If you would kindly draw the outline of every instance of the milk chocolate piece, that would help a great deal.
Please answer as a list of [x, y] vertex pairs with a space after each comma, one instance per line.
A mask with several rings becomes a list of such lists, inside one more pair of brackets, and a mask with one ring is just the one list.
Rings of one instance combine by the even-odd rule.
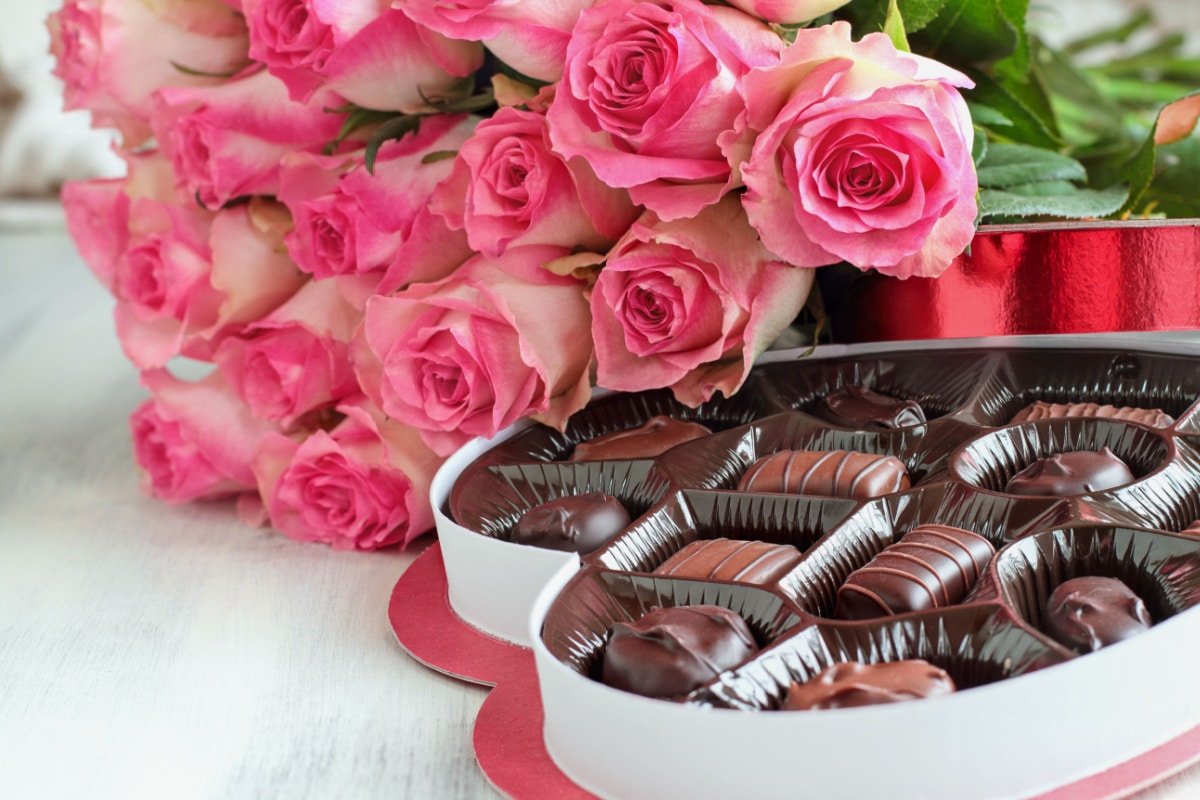
[[1102, 405], [1092, 402], [1050, 403], [1039, 400], [1025, 407], [1010, 420], [1010, 424], [1049, 418], [1076, 417], [1092, 417], [1128, 421], [1155, 427], [1168, 427], [1174, 423], [1174, 418], [1157, 408], [1151, 409]]
[[685, 442], [711, 435], [711, 431], [706, 427], [697, 423], [681, 421], [662, 415], [653, 417], [640, 427], [615, 432], [595, 438], [577, 445], [569, 460], [573, 462], [605, 460], [630, 460], [656, 457], [667, 450]]
[[739, 491], [821, 495], [861, 499], [868, 499], [908, 489], [911, 485], [904, 463], [894, 456], [871, 454], [840, 450], [830, 451], [798, 451], [784, 450], [757, 460], [742, 477], [738, 486]]
[[1182, 534], [1196, 536], [1200, 536], [1200, 520], [1195, 520], [1181, 531]]
[[891, 430], [926, 423], [926, 418], [920, 405], [914, 401], [897, 398], [857, 385], [846, 385], [824, 396], [812, 409], [813, 415], [843, 427], [872, 430]]
[[923, 660], [913, 659], [867, 665], [857, 662], [844, 662], [833, 665], [805, 683], [792, 683], [782, 706], [783, 710], [813, 710], [846, 708], [906, 701], [948, 694], [956, 690], [954, 682], [945, 671]]
[[603, 656], [601, 681], [613, 687], [649, 697], [675, 697], [684, 695], [752, 656], [758, 649], [749, 627], [737, 613], [723, 607], [706, 605], [653, 608], [638, 620], [613, 625], [609, 632], [609, 640]]
[[861, 620], [958, 604], [975, 584], [994, 554], [994, 547], [986, 538], [969, 531], [942, 525], [925, 525], [914, 529], [878, 554], [865, 566], [853, 572], [839, 589], [835, 617], [844, 620]]
[[1007, 483], [1004, 489], [1006, 493], [1022, 495], [1065, 496], [1105, 490], [1133, 482], [1135, 478], [1126, 464], [1106, 447], [1099, 451], [1075, 451], [1060, 453], [1040, 459], [1014, 475]]
[[1151, 627], [1152, 621], [1143, 601], [1118, 579], [1098, 576], [1085, 576], [1064, 581], [1052, 592], [1043, 611], [1044, 626], [1047, 633], [1060, 643], [1081, 653], [1091, 652], [1142, 633]]
[[591, 492], [578, 495], [560, 497], [532, 508], [518, 520], [511, 537], [513, 542], [549, 549], [587, 554], [604, 544], [632, 522], [627, 510], [617, 498], [602, 492]]
[[683, 578], [726, 580], [762, 585], [776, 582], [799, 562], [802, 554], [792, 545], [778, 545], [760, 541], [744, 541], [718, 538], [710, 540], [698, 540], [688, 544], [655, 569], [653, 573]]

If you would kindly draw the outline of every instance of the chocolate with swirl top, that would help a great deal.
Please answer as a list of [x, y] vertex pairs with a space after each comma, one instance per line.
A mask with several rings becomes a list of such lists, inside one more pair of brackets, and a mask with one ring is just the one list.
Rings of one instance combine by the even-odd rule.
[[799, 562], [802, 554], [792, 545], [778, 545], [760, 541], [746, 541], [719, 538], [693, 541], [674, 554], [654, 570], [655, 574], [686, 578], [726, 580], [762, 585], [776, 582]]
[[972, 532], [944, 525], [925, 525], [914, 529], [878, 554], [865, 566], [853, 572], [839, 589], [835, 617], [844, 620], [860, 620], [952, 605], [961, 601], [974, 585], [994, 554], [994, 546], [985, 538]]
[[846, 385], [824, 396], [812, 409], [813, 415], [840, 426], [868, 430], [890, 430], [926, 423], [926, 417], [920, 405], [914, 401], [889, 396], [859, 385]]
[[1102, 405], [1092, 402], [1050, 403], [1039, 400], [1025, 407], [1010, 420], [1010, 424], [1026, 422], [1049, 418], [1076, 417], [1090, 417], [1129, 421], [1155, 427], [1168, 427], [1174, 423], [1174, 418], [1157, 408], [1153, 409], [1126, 407], [1118, 407], [1111, 405]]
[[748, 626], [738, 614], [724, 607], [707, 605], [653, 608], [637, 620], [614, 624], [609, 632], [609, 640], [603, 656], [601, 680], [609, 686], [649, 697], [676, 697], [684, 695], [752, 656], [759, 649]]
[[1143, 601], [1121, 581], [1115, 578], [1096, 576], [1084, 576], [1067, 580], [1057, 586], [1048, 599], [1043, 611], [1044, 626], [1049, 634], [1059, 642], [1081, 653], [1091, 652], [1142, 633], [1151, 627], [1152, 621]]
[[641, 426], [606, 434], [578, 444], [575, 448], [569, 460], [573, 462], [605, 460], [626, 460], [652, 458], [682, 443], [710, 435], [711, 431], [706, 427], [697, 423], [683, 421], [660, 415], [653, 417]]
[[784, 450], [757, 460], [742, 477], [738, 486], [739, 491], [819, 495], [865, 500], [911, 488], [911, 480], [903, 462], [893, 456], [840, 450], [828, 451], [799, 451]]
[[911, 659], [867, 665], [857, 662], [842, 662], [833, 665], [805, 683], [792, 683], [782, 706], [783, 710], [815, 710], [845, 708], [899, 702], [948, 694], [957, 690], [954, 682], [945, 671], [923, 660]]

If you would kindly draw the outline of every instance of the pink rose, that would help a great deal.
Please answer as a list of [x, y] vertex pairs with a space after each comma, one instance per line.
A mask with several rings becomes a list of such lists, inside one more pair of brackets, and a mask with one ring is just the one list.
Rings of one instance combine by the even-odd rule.
[[291, 151], [305, 149], [317, 150], [337, 136], [345, 115], [328, 113], [322, 94], [305, 104], [289, 101], [286, 87], [264, 70], [214, 87], [163, 89], [159, 94], [160, 102], [152, 121], [158, 143], [173, 165], [181, 188], [209, 208], [218, 208], [238, 196], [259, 194], [272, 195], [278, 191], [280, 162]]
[[361, 387], [387, 415], [421, 430], [427, 444], [446, 455], [472, 436], [489, 436], [521, 418], [536, 414], [545, 423], [562, 428], [568, 416], [583, 406], [590, 395], [588, 368], [592, 353], [587, 303], [582, 283], [554, 275], [540, 265], [570, 253], [566, 248], [532, 246], [511, 249], [498, 259], [474, 256], [448, 278], [432, 284], [417, 284], [393, 296], [376, 296], [368, 300], [364, 322], [354, 340], [354, 360]]
[[131, 207], [131, 227], [127, 246], [114, 265], [110, 287], [118, 302], [115, 311], [116, 329], [126, 355], [143, 370], [161, 366], [178, 354], [209, 361], [215, 344], [230, 331], [260, 318], [290, 297], [305, 280], [281, 248], [280, 233], [264, 229], [253, 213], [256, 207], [245, 205], [210, 213], [191, 204], [171, 205], [140, 197]]
[[591, 6], [596, 0], [446, 0], [394, 0], [392, 6], [402, 11], [416, 22], [453, 39], [481, 41], [502, 61], [525, 75], [542, 81], [555, 82], [561, 77], [568, 40], [581, 10]]
[[194, 383], [179, 380], [163, 369], [143, 372], [142, 383], [153, 395], [133, 413], [130, 419], [135, 459], [141, 471], [143, 490], [172, 504], [232, 495], [255, 489], [255, 479], [251, 466], [259, 439], [273, 429], [271, 425], [255, 417], [216, 372]]
[[292, 100], [306, 102], [321, 85], [355, 104], [372, 109], [414, 112], [427, 108], [425, 99], [447, 94], [459, 80], [474, 73], [482, 64], [483, 52], [479, 44], [447, 38], [412, 22], [405, 14], [389, 8], [390, 0], [345, 0], [335, 3], [312, 0], [246, 0], [245, 5], [251, 38], [250, 53], [286, 84]]
[[433, 515], [429, 497], [429, 483], [443, 460], [426, 447], [414, 430], [391, 421], [367, 403], [338, 406], [346, 418], [330, 431], [317, 430], [299, 443], [276, 433], [264, 438], [254, 464], [260, 492], [274, 526], [293, 539], [326, 543], [337, 549], [371, 550], [396, 543], [406, 544], [433, 526]]
[[450, 233], [441, 219], [430, 211], [430, 198], [436, 186], [451, 173], [452, 159], [424, 161], [430, 153], [456, 150], [468, 140], [476, 120], [462, 115], [434, 115], [422, 119], [419, 129], [399, 140], [385, 143], [378, 152], [373, 175], [364, 168], [362, 151], [331, 157], [299, 152], [286, 157], [280, 177], [279, 199], [291, 209], [295, 227], [284, 241], [299, 267], [319, 279], [337, 276], [383, 273], [396, 264], [393, 274], [397, 285], [415, 280], [439, 279], [471, 254], [463, 235]]
[[432, 206], [455, 229], [465, 229], [471, 248], [494, 258], [510, 246], [535, 244], [552, 244], [603, 252], [627, 229], [637, 214], [625, 191], [603, 185], [581, 160], [569, 164], [551, 150], [545, 115], [510, 107], [499, 109], [493, 117], [480, 123], [471, 139], [460, 148], [451, 177], [435, 193]]
[[328, 406], [359, 392], [349, 358], [348, 344], [363, 315], [343, 297], [334, 281], [313, 281], [304, 286], [286, 302], [261, 319], [250, 323], [242, 331], [223, 340], [214, 352], [214, 361], [229, 383], [257, 416], [291, 427], [303, 414]]
[[850, 40], [850, 25], [841, 22], [821, 28], [801, 30], [777, 67], [756, 71], [746, 78], [748, 128], [759, 134], [741, 171], [748, 189], [743, 200], [750, 220], [770, 250], [794, 265], [811, 268], [845, 260], [863, 269], [874, 268], [897, 277], [937, 276], [968, 246], [975, 229], [977, 180], [971, 154], [974, 129], [965, 103], [955, 86], [972, 86], [967, 77], [932, 60], [897, 51], [885, 34], [872, 34], [855, 43]]
[[636, 391], [670, 386], [680, 401], [693, 407], [710, 399], [717, 390], [729, 397], [742, 385], [755, 359], [791, 324], [805, 302], [813, 280], [813, 272], [788, 266], [768, 252], [748, 223], [736, 195], [730, 195], [691, 219], [664, 222], [648, 211], [610, 252], [591, 295], [592, 329], [598, 363], [597, 384], [617, 390]]
[[752, 68], [777, 64], [782, 42], [765, 24], [733, 9], [706, 6], [696, 0], [609, 0], [583, 12], [571, 38], [564, 76], [549, 111], [550, 137], [556, 150], [568, 159], [583, 158], [607, 185], [628, 188], [632, 199], [668, 219], [694, 216], [702, 207], [713, 204], [738, 183], [717, 140], [731, 135], [735, 120], [745, 107], [741, 78]]
[[796, 24], [808, 22], [847, 4], [850, 0], [728, 0], [729, 4], [747, 13], [772, 23], [781, 24]]
[[219, 76], [234, 73], [249, 63], [247, 30], [241, 16], [216, 0], [164, 0], [152, 4], [135, 0], [70, 0], [47, 20], [52, 52], [57, 61], [55, 75], [63, 80], [66, 109], [89, 108], [96, 126], [120, 129], [125, 147], [132, 148], [149, 139], [153, 92], [163, 87], [212, 85], [224, 80]]
[[66, 216], [67, 229], [82, 259], [111, 291], [111, 278], [117, 261], [125, 248], [128, 234], [130, 199], [124, 192], [126, 182], [124, 178], [81, 181], [70, 181], [63, 186], [61, 198]]

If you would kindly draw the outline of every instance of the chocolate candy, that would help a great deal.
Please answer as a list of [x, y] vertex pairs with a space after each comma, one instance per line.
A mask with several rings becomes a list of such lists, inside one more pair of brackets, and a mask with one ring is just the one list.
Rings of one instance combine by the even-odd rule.
[[948, 694], [956, 690], [954, 682], [945, 671], [919, 658], [867, 665], [857, 662], [843, 662], [833, 665], [805, 683], [792, 683], [782, 706], [783, 710], [812, 710], [846, 708], [906, 701]]
[[1125, 407], [1118, 407], [1090, 402], [1064, 403], [1049, 403], [1039, 400], [1022, 409], [1010, 420], [1010, 424], [1032, 421], [1047, 418], [1078, 417], [1091, 417], [1129, 421], [1155, 427], [1167, 427], [1174, 423], [1174, 418], [1159, 409], [1152, 409]]
[[577, 445], [569, 460], [573, 462], [604, 460], [627, 460], [657, 457], [667, 450], [685, 442], [711, 435], [710, 429], [697, 423], [687, 422], [664, 416], [654, 416], [642, 426], [603, 435]]
[[1062, 644], [1081, 653], [1088, 653], [1129, 638], [1145, 631], [1153, 624], [1143, 601], [1121, 581], [1111, 577], [1085, 576], [1064, 581], [1052, 592], [1043, 611], [1044, 628], [1049, 635]]
[[871, 454], [840, 450], [830, 451], [798, 451], [784, 450], [757, 460], [742, 477], [738, 486], [739, 491], [821, 495], [860, 499], [868, 499], [908, 489], [912, 486], [904, 463], [894, 456]]
[[601, 680], [610, 686], [649, 697], [675, 697], [684, 695], [752, 656], [758, 649], [752, 633], [743, 619], [733, 611], [719, 606], [699, 605], [664, 608], [653, 608], [638, 620], [613, 625], [609, 632], [609, 640], [603, 656]]
[[891, 430], [926, 423], [926, 418], [920, 405], [914, 401], [892, 397], [859, 385], [846, 385], [824, 396], [812, 409], [813, 415], [840, 426], [859, 429], [878, 430]]
[[616, 497], [601, 492], [592, 492], [558, 498], [532, 508], [518, 520], [511, 537], [514, 542], [549, 549], [587, 554], [604, 544], [632, 522], [627, 510]]
[[1065, 496], [1105, 490], [1132, 482], [1135, 478], [1126, 464], [1106, 447], [1099, 451], [1074, 451], [1055, 454], [1046, 458], [1042, 458], [1015, 474], [1007, 483], [1004, 489], [1006, 493], [1022, 495]]
[[759, 541], [745, 541], [717, 538], [718, 539], [693, 541], [677, 552], [655, 569], [653, 573], [684, 578], [725, 580], [761, 585], [776, 582], [799, 562], [802, 554], [792, 545], [777, 545]]
[[1189, 535], [1200, 536], [1200, 520], [1195, 520], [1181, 531], [1182, 534]]
[[835, 617], [844, 620], [860, 620], [958, 604], [974, 585], [994, 554], [994, 547], [986, 538], [969, 531], [942, 525], [926, 525], [914, 529], [878, 554], [865, 566], [853, 572], [839, 589]]

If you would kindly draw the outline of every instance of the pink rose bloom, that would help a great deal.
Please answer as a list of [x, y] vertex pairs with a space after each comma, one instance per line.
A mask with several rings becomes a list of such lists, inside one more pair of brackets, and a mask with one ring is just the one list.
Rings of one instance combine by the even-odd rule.
[[857, 43], [850, 41], [850, 25], [841, 22], [821, 28], [800, 31], [778, 67], [754, 72], [746, 78], [748, 128], [759, 133], [741, 173], [748, 188], [743, 201], [751, 221], [770, 250], [794, 265], [812, 268], [845, 260], [862, 269], [872, 268], [899, 277], [940, 275], [967, 246], [974, 235], [977, 181], [972, 158], [973, 127], [966, 105], [957, 88], [973, 85], [965, 76], [931, 60], [896, 50], [885, 34], [870, 34]]
[[570, 35], [582, 9], [590, 7], [596, 0], [393, 0], [392, 7], [399, 9], [416, 22], [453, 39], [481, 41], [502, 61], [526, 76], [549, 82], [557, 81], [562, 75], [564, 60]]
[[359, 392], [349, 357], [348, 344], [363, 315], [342, 296], [335, 281], [313, 281], [305, 285], [285, 303], [236, 334], [225, 338], [216, 349], [214, 359], [222, 374], [255, 415], [290, 427], [305, 413], [328, 406]]
[[119, 128], [126, 148], [140, 145], [151, 136], [149, 121], [153, 109], [152, 94], [162, 87], [212, 85], [249, 64], [246, 26], [240, 15], [216, 0], [164, 0], [154, 3], [131, 0], [68, 0], [61, 10], [49, 16], [47, 24], [51, 37], [51, 50], [57, 62], [54, 74], [64, 81], [65, 108], [91, 110], [94, 126]]
[[106, 282], [118, 301], [114, 314], [118, 336], [126, 355], [142, 370], [162, 366], [179, 354], [209, 361], [214, 347], [222, 336], [260, 318], [290, 297], [306, 280], [282, 250], [279, 233], [264, 231], [254, 218], [248, 204], [214, 213], [191, 204], [169, 205], [141, 197], [132, 204], [132, 224], [127, 245]]
[[694, 216], [702, 207], [713, 204], [738, 183], [717, 140], [732, 133], [735, 119], [746, 108], [741, 79], [751, 68], [777, 64], [782, 42], [765, 24], [733, 9], [707, 6], [695, 0], [609, 0], [583, 12], [571, 38], [564, 76], [549, 111], [550, 137], [556, 150], [568, 159], [583, 158], [606, 185], [628, 188], [633, 201], [655, 211], [663, 220]]
[[473, 137], [460, 148], [451, 177], [435, 193], [432, 207], [455, 229], [465, 229], [471, 248], [489, 256], [498, 257], [507, 247], [534, 244], [552, 244], [603, 252], [620, 237], [637, 216], [626, 192], [602, 184], [581, 160], [569, 164], [551, 150], [545, 115], [507, 106], [479, 124]]
[[331, 157], [296, 152], [285, 159], [280, 177], [279, 199], [292, 211], [295, 228], [284, 241], [299, 267], [319, 279], [337, 276], [383, 273], [399, 261], [395, 274], [397, 284], [441, 278], [471, 254], [463, 235], [450, 233], [441, 219], [430, 211], [430, 198], [436, 186], [451, 174], [452, 159], [423, 162], [430, 153], [457, 150], [468, 140], [476, 120], [463, 115], [435, 115], [424, 118], [417, 132], [384, 144], [378, 152], [373, 175], [365, 170], [363, 150]]
[[808, 22], [847, 4], [850, 0], [726, 0], [729, 4], [747, 13], [772, 23], [781, 24], [796, 24]]
[[111, 291], [111, 279], [117, 260], [125, 248], [128, 234], [130, 199], [125, 193], [125, 179], [99, 179], [84, 181], [71, 181], [64, 184], [61, 195], [68, 231], [82, 259]]
[[255, 417], [216, 372], [197, 382], [180, 381], [165, 370], [143, 372], [142, 383], [152, 394], [152, 398], [141, 405], [130, 418], [135, 459], [140, 470], [143, 491], [173, 504], [232, 495], [254, 490], [256, 483], [251, 466], [259, 440], [273, 429], [272, 425]]
[[592, 354], [587, 303], [582, 283], [554, 275], [540, 265], [570, 253], [566, 248], [532, 246], [511, 249], [498, 259], [474, 256], [448, 278], [432, 284], [417, 284], [393, 296], [376, 296], [368, 300], [364, 322], [354, 341], [354, 360], [361, 387], [387, 415], [421, 430], [426, 443], [445, 455], [473, 436], [488, 436], [530, 414], [558, 428], [590, 398], [588, 367]]
[[678, 400], [693, 407], [710, 399], [717, 390], [730, 397], [743, 383], [755, 359], [785, 330], [803, 307], [814, 278], [812, 272], [787, 265], [766, 250], [749, 224], [735, 194], [690, 219], [664, 222], [648, 211], [611, 251], [591, 294], [592, 332], [598, 361], [597, 384], [624, 392], [671, 387]]
[[174, 167], [180, 188], [208, 208], [218, 208], [238, 196], [259, 194], [273, 195], [279, 190], [280, 161], [294, 150], [318, 150], [337, 136], [345, 115], [326, 112], [325, 95], [319, 94], [306, 104], [289, 101], [285, 85], [263, 70], [215, 87], [163, 89], [159, 94], [159, 105], [152, 120], [157, 141]]
[[288, 537], [302, 541], [322, 542], [342, 550], [371, 550], [396, 543], [405, 544], [431, 528], [434, 520], [429, 497], [430, 482], [443, 460], [426, 447], [414, 430], [389, 420], [366, 402], [338, 407], [346, 418], [330, 431], [317, 430], [299, 443], [277, 433], [264, 438], [254, 463], [259, 489], [273, 525]]
[[323, 86], [351, 102], [367, 108], [413, 112], [426, 108], [425, 99], [445, 94], [459, 80], [474, 73], [482, 64], [483, 50], [477, 43], [449, 39], [412, 22], [404, 13], [390, 9], [390, 0], [344, 0], [334, 3], [323, 0], [246, 0], [245, 9], [250, 30], [250, 54], [287, 85], [291, 99], [305, 103], [319, 87]]

